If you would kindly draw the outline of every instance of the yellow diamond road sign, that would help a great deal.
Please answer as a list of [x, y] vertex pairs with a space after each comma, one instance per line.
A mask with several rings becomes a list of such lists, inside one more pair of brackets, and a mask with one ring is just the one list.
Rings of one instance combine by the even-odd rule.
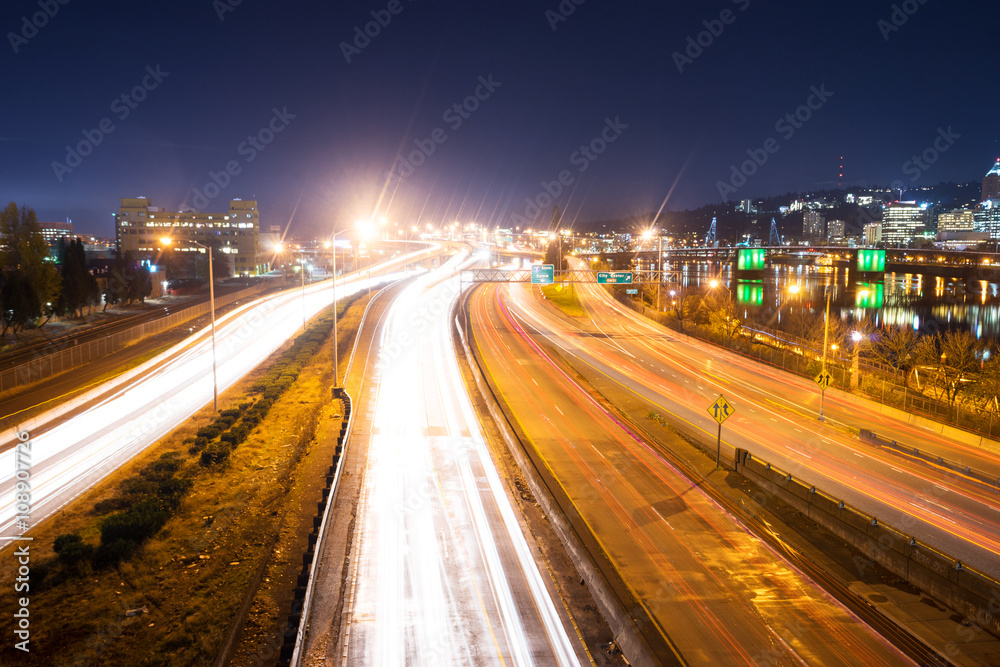
[[814, 378], [815, 382], [819, 385], [822, 391], [829, 387], [832, 382], [833, 378], [829, 372], [824, 370]]
[[709, 414], [721, 425], [725, 421], [735, 412], [735, 409], [728, 403], [724, 397], [720, 395], [719, 397], [708, 409]]

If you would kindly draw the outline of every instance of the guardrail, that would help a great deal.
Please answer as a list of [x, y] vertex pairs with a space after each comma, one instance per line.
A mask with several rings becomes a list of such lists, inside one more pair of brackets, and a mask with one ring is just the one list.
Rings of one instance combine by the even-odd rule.
[[344, 412], [333, 460], [326, 477], [326, 481], [318, 507], [318, 516], [313, 518], [313, 531], [309, 534], [307, 551], [303, 556], [302, 570], [298, 576], [291, 613], [289, 615], [279, 659], [280, 665], [301, 664], [305, 647], [305, 637], [308, 626], [308, 618], [315, 590], [314, 584], [320, 560], [315, 557], [317, 546], [322, 544], [330, 523], [330, 516], [343, 469], [340, 463], [353, 424], [352, 399], [342, 387], [335, 387], [333, 397], [343, 400]]
[[[105, 337], [78, 344], [71, 339], [61, 345], [61, 349], [51, 352], [41, 353], [35, 358], [0, 373], [0, 392], [57, 375], [119, 350], [134, 342], [169, 329], [194, 318], [210, 312], [210, 303], [206, 301], [180, 310], [165, 317], [117, 332]], [[264, 288], [260, 285], [215, 298], [215, 306], [218, 308], [258, 293]]]
[[863, 553], [866, 557], [993, 634], [1000, 632], [1000, 614], [992, 613], [1000, 599], [1000, 582], [890, 525], [837, 499], [738, 447], [735, 451], [735, 470], [753, 482], [765, 492], [776, 496]]
[[974, 481], [990, 487], [995, 490], [1000, 490], [1000, 478], [962, 464], [922, 451], [917, 448], [902, 445], [896, 441], [882, 438], [872, 431], [861, 428], [859, 437], [862, 442], [876, 446], [896, 455], [930, 465], [945, 473], [962, 479]]

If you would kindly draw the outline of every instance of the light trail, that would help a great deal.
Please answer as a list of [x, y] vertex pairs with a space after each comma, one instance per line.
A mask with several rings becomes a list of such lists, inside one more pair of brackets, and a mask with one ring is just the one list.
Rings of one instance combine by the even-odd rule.
[[[211, 402], [213, 392], [210, 326], [144, 364], [130, 382], [109, 381], [105, 386], [113, 387], [94, 404], [67, 418], [59, 406], [34, 419], [29, 433], [31, 445], [31, 526], [36, 525]], [[220, 394], [263, 361], [301, 329], [303, 308], [310, 318], [332, 302], [332, 283], [323, 282], [284, 291], [244, 305], [217, 319], [216, 345]], [[15, 526], [14, 429], [8, 429], [3, 440], [4, 449], [0, 454], [0, 535], [11, 535]], [[402, 273], [376, 275], [369, 279], [356, 274], [337, 280], [338, 300], [366, 289], [371, 284], [400, 279]], [[374, 267], [376, 271], [387, 271], [403, 264], [403, 256]], [[409, 255], [409, 259], [431, 256], [441, 251], [439, 246]]]
[[[513, 317], [494, 288], [489, 288], [472, 299], [473, 330], [489, 372], [543, 462], [596, 537], [602, 548], [661, 631], [672, 639], [690, 664], [807, 664], [878, 665], [907, 664], [907, 660], [824, 591], [748, 531], [582, 387]], [[531, 379], [538, 379], [540, 388], [528, 397], [522, 388]]]
[[350, 578], [359, 583], [345, 606], [347, 625], [343, 665], [374, 664], [579, 665], [582, 647], [570, 641], [566, 620], [560, 615], [496, 470], [463, 383], [451, 338], [451, 310], [460, 289], [456, 270], [466, 258], [456, 256], [436, 272], [420, 277], [395, 299], [384, 330], [376, 379], [377, 390], [362, 498], [358, 508], [357, 549]]
[[[995, 577], [1000, 577], [1000, 515], [1000, 495], [976, 485], [935, 474], [931, 469], [890, 456], [863, 445], [842, 430], [816, 422], [807, 406], [795, 406], [797, 389], [789, 388], [790, 377], [777, 370], [751, 363], [737, 355], [668, 332], [610, 298], [600, 286], [581, 283], [579, 292], [601, 336], [590, 335], [587, 323], [568, 324], [569, 318], [558, 317], [534, 298], [527, 287], [512, 285], [507, 295], [518, 316], [566, 354], [619, 384], [650, 405], [706, 438], [716, 439], [716, 425], [704, 408], [722, 392], [737, 408], [737, 414], [723, 428], [723, 448], [741, 447], [861, 509]], [[805, 444], [811, 458], [795, 454]], [[886, 415], [879, 415], [885, 425], [893, 422]], [[802, 389], [810, 399], [817, 392]], [[941, 505], [947, 508], [947, 518], [941, 515]]]

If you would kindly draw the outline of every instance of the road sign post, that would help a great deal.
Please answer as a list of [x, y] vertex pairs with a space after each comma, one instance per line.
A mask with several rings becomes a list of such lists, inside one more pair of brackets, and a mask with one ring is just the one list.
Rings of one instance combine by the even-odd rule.
[[821, 399], [818, 419], [824, 422], [824, 416], [823, 411], [825, 396], [825, 391], [830, 385], [833, 379], [832, 374], [824, 368], [814, 379], [821, 391]]
[[717, 447], [717, 469], [721, 468], [721, 430], [722, 424], [736, 411], [721, 394], [712, 405], [710, 405], [708, 409], [709, 414], [718, 422]]

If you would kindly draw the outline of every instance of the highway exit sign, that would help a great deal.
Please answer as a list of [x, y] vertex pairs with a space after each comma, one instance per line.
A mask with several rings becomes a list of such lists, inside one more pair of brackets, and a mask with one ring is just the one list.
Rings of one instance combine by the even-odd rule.
[[549, 285], [554, 283], [554, 265], [532, 265], [531, 270], [531, 284]]
[[597, 272], [597, 282], [600, 284], [633, 284], [633, 272], [629, 271], [618, 271], [616, 272]]

